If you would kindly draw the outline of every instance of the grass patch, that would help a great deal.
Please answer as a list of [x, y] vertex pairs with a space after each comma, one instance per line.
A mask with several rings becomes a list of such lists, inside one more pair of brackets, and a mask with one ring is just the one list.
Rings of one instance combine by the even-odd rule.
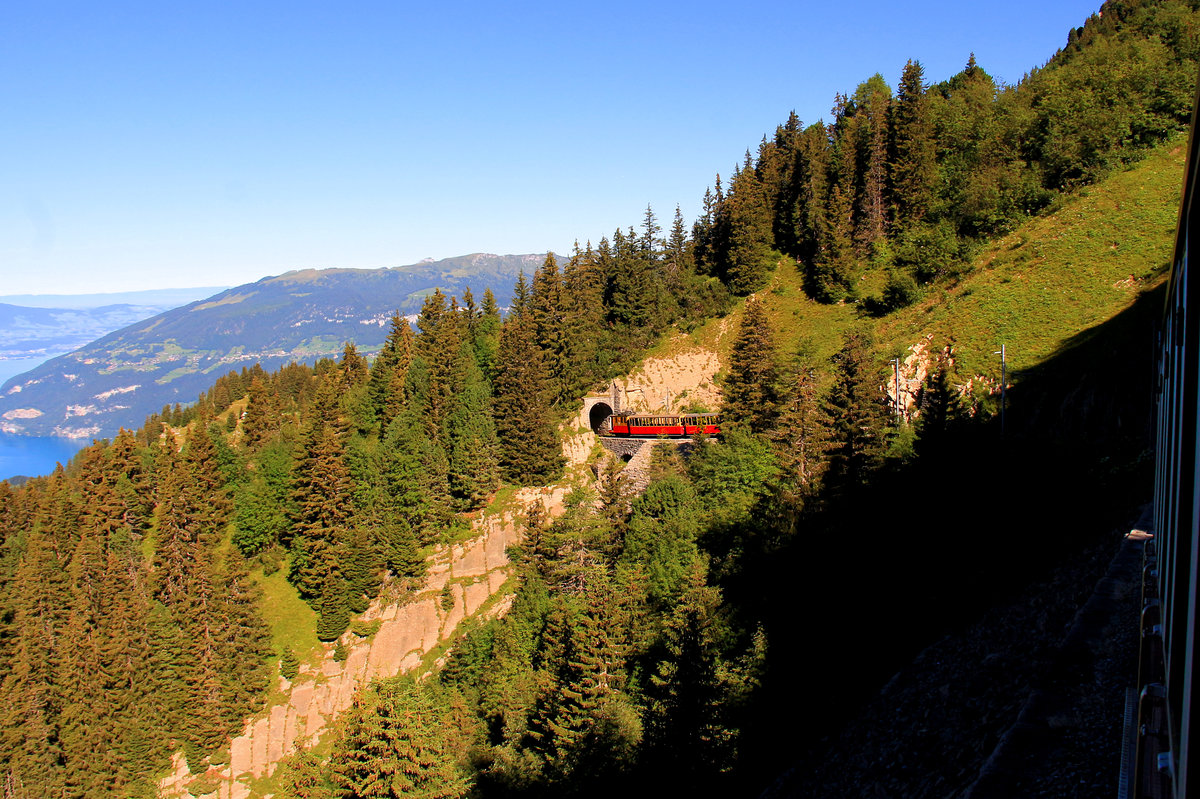
[[176, 368], [164, 375], [155, 379], [155, 383], [161, 385], [166, 384], [178, 378], [198, 371], [196, 367], [185, 366]]
[[1156, 149], [1134, 167], [1091, 187], [1087, 193], [1069, 197], [1054, 214], [1032, 219], [1020, 229], [987, 245], [975, 258], [972, 272], [956, 285], [934, 290], [922, 301], [880, 321], [880, 341], [889, 352], [899, 352], [931, 333], [933, 348], [953, 342], [961, 375], [999, 376], [999, 361], [993, 353], [1005, 343], [1010, 370], [1020, 372], [1044, 360], [1075, 334], [1095, 326], [1128, 308], [1142, 292], [1160, 283], [1172, 251], [1185, 154], [1176, 142]]
[[[800, 267], [788, 258], [773, 273], [768, 288], [755, 295], [763, 303], [776, 338], [776, 347], [782, 363], [789, 363], [802, 349], [809, 358], [824, 362], [840, 349], [844, 331], [856, 322], [856, 306], [847, 304], [821, 304], [807, 297], [803, 287], [803, 277]], [[726, 365], [741, 322], [742, 308], [739, 307], [736, 321], [720, 347], [722, 363]]]
[[[286, 559], [283, 567], [269, 575], [265, 575], [260, 567], [250, 573], [263, 590], [261, 606], [262, 616], [271, 629], [273, 655], [269, 660], [273, 675], [278, 673], [279, 654], [286, 647], [291, 648], [300, 662], [315, 666], [323, 659], [325, 651], [315, 634], [317, 614], [301, 599], [295, 588], [287, 581], [288, 565]], [[276, 704], [282, 697], [273, 692], [268, 699], [268, 704]]]

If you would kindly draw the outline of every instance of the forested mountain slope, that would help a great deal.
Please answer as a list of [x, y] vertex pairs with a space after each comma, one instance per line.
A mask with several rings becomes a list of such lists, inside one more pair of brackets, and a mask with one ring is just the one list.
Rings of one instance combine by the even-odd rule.
[[[666, 235], [649, 209], [641, 225], [545, 262], [515, 288], [509, 317], [434, 293], [423, 300], [416, 333], [398, 316], [373, 362], [348, 345], [337, 360], [226, 375], [196, 404], [86, 450], [65, 472], [0, 490], [0, 771], [14, 797], [150, 794], [172, 751], [183, 748], [198, 794], [217, 789], [232, 737], [264, 702], [275, 671], [294, 676], [299, 665], [277, 618], [263, 618], [262, 586], [303, 602], [330, 659], [340, 656], [374, 598], [422, 575], [426, 552], [465, 536], [471, 513], [511, 501], [511, 485], [546, 486], [563, 474], [561, 429], [583, 395], [632, 370], [647, 353], [670, 356], [690, 337], [722, 354], [723, 434], [680, 453], [660, 446], [644, 493], [631, 495], [615, 462], [585, 472], [555, 518], [529, 513], [522, 544], [509, 551], [516, 579], [508, 613], [470, 625], [428, 679], [394, 678], [364, 693], [321, 747], [297, 754], [256, 791], [296, 797], [678, 794], [754, 795], [927, 642], [1027, 584], [1141, 491], [1144, 431], [1113, 416], [1139, 417], [1146, 393], [1091, 375], [1098, 352], [1137, 367], [1148, 301], [1130, 301], [1165, 258], [1172, 193], [1171, 142], [1186, 122], [1196, 68], [1197, 12], [1185, 2], [1114, 2], [1069, 36], [1067, 47], [1015, 87], [996, 86], [978, 64], [933, 87], [910, 62], [895, 94], [877, 77], [840, 100], [832, 125], [787, 122], [710, 195], [706, 213], [689, 230], [678, 214]], [[907, 423], [884, 400], [885, 360], [919, 340], [931, 355]], [[1025, 358], [1002, 438], [983, 347], [1001, 331]], [[1057, 501], [1013, 532], [1011, 515], [1052, 485]], [[1035, 319], [1051, 285], [1059, 286], [1056, 334]], [[1127, 219], [1117, 240], [1095, 216]], [[1076, 423], [1067, 426], [1037, 408], [1067, 409]], [[1120, 172], [1162, 144], [1142, 168]], [[914, 791], [942, 775], [916, 774]], [[1116, 259], [1094, 270], [1098, 248]]]

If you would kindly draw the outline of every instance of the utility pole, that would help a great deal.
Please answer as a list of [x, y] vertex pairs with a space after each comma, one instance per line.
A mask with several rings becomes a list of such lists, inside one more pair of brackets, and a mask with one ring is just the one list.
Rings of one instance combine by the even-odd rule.
[[993, 353], [1001, 356], [1001, 405], [1000, 409], [1001, 431], [1002, 439], [1005, 435], [1005, 418], [1006, 396], [1006, 347], [1003, 343], [1001, 350]]
[[890, 361], [894, 368], [894, 382], [895, 404], [895, 410], [898, 424], [902, 419], [902, 411], [900, 391], [900, 381], [899, 372], [900, 358], [895, 358]]

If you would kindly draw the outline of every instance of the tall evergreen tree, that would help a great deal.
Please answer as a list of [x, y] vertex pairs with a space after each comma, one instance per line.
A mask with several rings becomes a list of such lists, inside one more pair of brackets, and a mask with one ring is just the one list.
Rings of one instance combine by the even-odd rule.
[[688, 589], [665, 626], [663, 637], [663, 653], [650, 680], [646, 735], [648, 755], [658, 774], [669, 775], [669, 781], [686, 794], [711, 794], [714, 786], [712, 781], [728, 771], [732, 763], [734, 735], [728, 724], [725, 691], [720, 678], [720, 655], [719, 642], [723, 635], [720, 613], [721, 597], [719, 590], [705, 585], [701, 569], [697, 565], [690, 576]]
[[936, 178], [935, 144], [922, 64], [909, 60], [903, 70], [895, 102], [892, 106], [892, 130], [891, 187], [895, 221], [902, 230], [923, 220], [932, 205]]
[[502, 329], [496, 362], [494, 414], [497, 437], [500, 443], [500, 470], [506, 480], [523, 484], [540, 484], [550, 481], [562, 471], [563, 459], [550, 411], [549, 396], [541, 354], [535, 344], [533, 327], [524, 314], [506, 322]]
[[832, 481], [835, 494], [856, 496], [878, 466], [884, 452], [888, 415], [879, 387], [871, 341], [865, 332], [856, 330], [846, 334], [842, 348], [834, 357], [835, 383], [828, 397], [827, 411], [832, 420], [832, 434], [830, 443], [828, 479]]
[[822, 225], [817, 252], [810, 270], [810, 282], [814, 296], [822, 302], [836, 302], [845, 298], [853, 283], [855, 264], [851, 200], [850, 196], [841, 185], [835, 184], [832, 188], [826, 209], [822, 215]]
[[769, 320], [763, 303], [754, 297], [747, 301], [740, 329], [731, 354], [729, 374], [725, 381], [723, 412], [724, 418], [731, 423], [745, 425], [755, 432], [761, 432], [769, 427], [777, 411], [777, 382], [778, 378], [774, 343]]
[[472, 359], [468, 359], [461, 391], [447, 421], [449, 447], [448, 470], [448, 487], [460, 509], [472, 510], [479, 506], [498, 485], [498, 445], [492, 413], [490, 392], [480, 369]]
[[325, 425], [298, 469], [294, 495], [297, 516], [294, 522], [292, 536], [293, 559], [290, 578], [304, 596], [312, 597], [322, 594], [329, 574], [338, 571], [338, 557], [352, 525], [352, 479], [345, 462], [345, 451], [337, 431], [331, 425]]
[[769, 272], [774, 266], [772, 259], [772, 216], [763, 187], [750, 162], [750, 156], [747, 151], [744, 166], [735, 172], [728, 194], [722, 206], [720, 229], [724, 232], [724, 253], [722, 271], [731, 291], [737, 295], [745, 295], [757, 290], [765, 284]]
[[888, 115], [891, 104], [891, 90], [878, 73], [857, 88], [853, 99], [857, 108], [854, 144], [858, 151], [857, 161], [859, 166], [855, 202], [855, 239], [860, 254], [866, 254], [873, 243], [883, 238], [887, 228], [888, 128]]
[[794, 507], [816, 495], [827, 461], [829, 417], [819, 398], [816, 371], [813, 367], [799, 363], [789, 377], [783, 392], [784, 396], [778, 421], [771, 431], [772, 440], [776, 443], [777, 458], [780, 468], [781, 486], [785, 499]]
[[459, 771], [444, 737], [442, 714], [422, 686], [410, 678], [398, 678], [381, 684], [372, 703], [359, 702], [351, 711], [344, 736], [339, 740], [331, 757], [333, 780], [339, 796], [348, 799], [402, 798], [416, 796], [432, 799], [454, 799], [468, 794], [469, 783]]

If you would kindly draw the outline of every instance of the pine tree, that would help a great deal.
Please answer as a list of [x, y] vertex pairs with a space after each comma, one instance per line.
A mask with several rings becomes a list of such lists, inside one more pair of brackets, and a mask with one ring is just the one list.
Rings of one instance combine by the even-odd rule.
[[866, 255], [873, 243], [884, 237], [887, 225], [888, 131], [888, 115], [891, 104], [891, 90], [878, 73], [857, 88], [854, 98], [857, 109], [854, 145], [858, 151], [859, 172], [856, 190], [855, 211], [855, 238], [860, 255]]
[[892, 127], [891, 187], [895, 221], [902, 230], [922, 221], [932, 205], [936, 176], [936, 155], [923, 70], [920, 62], [909, 60], [904, 68], [893, 107]]
[[391, 316], [389, 333], [380, 352], [371, 367], [369, 381], [369, 392], [380, 429], [385, 430], [390, 422], [399, 413], [404, 401], [404, 383], [413, 354], [414, 337], [408, 322], [397, 311]]
[[954, 428], [963, 423], [965, 415], [960, 394], [953, 385], [951, 379], [954, 368], [954, 361], [948, 348], [940, 354], [934, 367], [928, 375], [919, 392], [917, 400], [918, 418], [916, 427], [918, 436], [914, 446], [917, 455], [923, 459], [936, 461], [947, 454]]
[[494, 294], [491, 289], [487, 288], [484, 293], [483, 301], [480, 310], [480, 315], [472, 341], [477, 363], [485, 376], [490, 379], [496, 352], [501, 324], [501, 314]]
[[280, 673], [286, 680], [294, 680], [299, 672], [299, 661], [294, 652], [290, 647], [285, 647], [281, 654], [279, 663]]
[[851, 198], [843, 189], [841, 185], [835, 184], [830, 193], [827, 208], [822, 216], [822, 225], [818, 247], [810, 272], [810, 281], [815, 298], [823, 302], [836, 302], [845, 298], [853, 283], [855, 264], [851, 202]]
[[793, 227], [794, 250], [788, 253], [812, 267], [822, 249], [826, 227], [830, 146], [828, 130], [823, 124], [816, 123], [804, 129], [798, 136], [791, 171], [792, 188], [788, 191], [791, 197], [790, 220]]
[[690, 575], [688, 588], [666, 624], [663, 633], [663, 654], [650, 679], [646, 734], [648, 754], [658, 773], [670, 775], [670, 781], [685, 794], [712, 793], [712, 781], [731, 767], [735, 734], [728, 724], [724, 689], [719, 674], [721, 666], [718, 642], [723, 634], [720, 616], [721, 595], [718, 589], [706, 586], [701, 568], [696, 565]]
[[345, 452], [337, 431], [330, 425], [324, 425], [297, 472], [297, 482], [294, 489], [297, 516], [293, 525], [292, 546], [294, 557], [290, 577], [303, 596], [312, 597], [322, 594], [327, 575], [337, 569], [337, 559], [341, 546], [348, 536], [351, 525], [353, 483], [345, 461]]
[[781, 487], [786, 500], [794, 508], [816, 494], [827, 463], [829, 417], [819, 398], [816, 371], [813, 367], [799, 364], [788, 379], [778, 423], [771, 432], [771, 438], [775, 442], [781, 477]]
[[448, 308], [439, 289], [433, 294], [427, 297], [417, 322], [420, 332], [414, 343], [414, 353], [424, 361], [428, 376], [424, 397], [424, 412], [430, 436], [444, 443], [445, 421], [461, 388], [465, 364], [463, 358], [464, 325], [453, 298]]
[[836, 369], [834, 386], [828, 397], [827, 411], [832, 421], [828, 478], [833, 484], [835, 492], [842, 495], [857, 495], [880, 463], [884, 451], [888, 416], [878, 384], [870, 338], [864, 331], [852, 331], [846, 334], [842, 349], [833, 357]]
[[[542, 699], [535, 708], [531, 728], [552, 779], [570, 780], [568, 784], [587, 784], [598, 790], [603, 781], [631, 764], [642, 735], [641, 723], [631, 702], [624, 692], [626, 643], [623, 626], [615, 624], [609, 591], [600, 591], [590, 595], [582, 612], [568, 616], [551, 615], [555, 620], [547, 625], [547, 636], [565, 635], [567, 640], [549, 645], [546, 655], [547, 678]], [[560, 618], [568, 624], [556, 623]]]
[[534, 342], [532, 326], [523, 315], [508, 320], [502, 328], [496, 363], [494, 414], [497, 439], [500, 443], [500, 470], [506, 480], [524, 484], [544, 484], [558, 475], [564, 463], [550, 411], [549, 396], [541, 354]]
[[467, 359], [462, 389], [447, 420], [447, 434], [449, 446], [448, 471], [448, 487], [460, 510], [472, 510], [478, 507], [499, 484], [498, 461], [498, 446], [492, 414], [490, 392], [481, 371], [472, 359]]
[[318, 616], [315, 633], [320, 641], [335, 641], [348, 629], [351, 613], [347, 600], [347, 587], [339, 570], [335, 568], [326, 572], [315, 603]]
[[244, 442], [248, 448], [258, 448], [279, 426], [281, 420], [278, 405], [278, 398], [270, 391], [266, 382], [258, 376], [254, 376], [249, 385], [247, 405], [242, 424]]
[[648, 597], [659, 607], [669, 607], [686, 586], [686, 578], [700, 555], [696, 540], [700, 531], [699, 500], [691, 484], [676, 475], [652, 483], [634, 503], [623, 541], [621, 563], [640, 566], [646, 574]]
[[746, 295], [762, 288], [773, 265], [772, 259], [772, 214], [762, 185], [752, 165], [747, 151], [743, 167], [735, 172], [728, 194], [722, 206], [722, 226], [726, 234], [722, 271], [731, 292], [737, 295]]
[[[402, 536], [406, 533], [413, 533], [421, 544], [436, 541], [449, 514], [450, 498], [448, 480], [448, 465], [439, 444], [430, 441], [425, 434], [420, 420], [411, 418], [407, 412], [393, 423], [385, 442], [383, 462], [384, 481], [391, 506], [404, 523], [393, 528], [391, 532]], [[402, 549], [407, 545], [398, 539], [397, 543]]]
[[556, 256], [552, 253], [548, 253], [542, 266], [535, 274], [531, 288], [528, 306], [528, 320], [532, 326], [535, 342], [541, 353], [546, 370], [546, 381], [547, 389], [553, 402], [569, 399], [568, 394], [570, 383], [568, 372], [570, 368], [564, 318], [564, 302], [561, 277]]
[[11, 659], [8, 673], [0, 687], [0, 752], [5, 753], [6, 771], [23, 781], [26, 788], [40, 796], [60, 795], [63, 790], [61, 770], [57, 767], [62, 757], [58, 726], [64, 699], [55, 679], [61, 663], [63, 637], [66, 633], [69, 586], [64, 564], [65, 557], [56, 552], [53, 539], [36, 530], [28, 535], [24, 556], [15, 578], [13, 633], [15, 639], [9, 650]]
[[260, 607], [262, 592], [257, 583], [250, 578], [245, 561], [235, 548], [225, 552], [216, 575], [217, 589], [212, 613], [219, 619], [216, 635], [222, 683], [223, 716], [227, 729], [233, 730], [244, 716], [259, 709], [269, 682], [266, 660], [270, 655], [270, 630], [262, 616]]
[[429, 799], [453, 799], [467, 795], [470, 786], [458, 769], [452, 753], [446, 743], [441, 713], [422, 686], [409, 678], [398, 678], [379, 684], [372, 702], [359, 701], [351, 711], [344, 736], [336, 742], [330, 763], [334, 784], [344, 799], [393, 798], [420, 796]]
[[731, 354], [730, 369], [724, 388], [723, 416], [728, 422], [745, 425], [755, 432], [763, 431], [769, 427], [777, 411], [776, 383], [778, 378], [773, 337], [764, 304], [752, 297], [747, 301], [740, 329]]

